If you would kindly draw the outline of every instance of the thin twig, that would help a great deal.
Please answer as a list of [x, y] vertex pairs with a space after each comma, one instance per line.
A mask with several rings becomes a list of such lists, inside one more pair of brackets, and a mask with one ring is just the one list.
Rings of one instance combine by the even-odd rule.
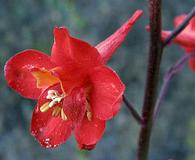
[[153, 121], [155, 121], [159, 113], [162, 102], [167, 92], [170, 82], [175, 75], [179, 73], [182, 69], [186, 61], [188, 61], [190, 58], [195, 57], [195, 53], [190, 53], [192, 54], [186, 54], [177, 61], [176, 64], [171, 67], [165, 74], [163, 84], [161, 88], [160, 93], [157, 100], [155, 105], [155, 109], [153, 119]]
[[195, 17], [195, 6], [191, 11], [186, 17], [184, 21], [174, 30], [173, 31], [166, 39], [163, 43], [163, 47], [167, 46], [179, 33], [183, 31], [183, 28], [184, 30], [187, 25], [188, 25], [189, 21], [193, 18], [194, 15]]
[[142, 119], [138, 112], [136, 111], [134, 107], [128, 100], [125, 96], [124, 94], [123, 96], [123, 100], [125, 104], [128, 108], [130, 112], [135, 119], [139, 124], [142, 124]]

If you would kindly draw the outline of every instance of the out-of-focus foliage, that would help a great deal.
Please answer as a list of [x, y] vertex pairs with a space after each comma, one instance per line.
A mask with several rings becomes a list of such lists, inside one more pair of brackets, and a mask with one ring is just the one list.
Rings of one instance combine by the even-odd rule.
[[[139, 0], [95, 0], [0, 0], [0, 95], [0, 159], [5, 160], [36, 160], [34, 159], [49, 160], [63, 159], [70, 160], [87, 160], [91, 159], [96, 160], [131, 160], [135, 159], [136, 150], [139, 127], [131, 117], [124, 105], [119, 115], [114, 119], [108, 122], [106, 132], [94, 151], [89, 152], [78, 150], [74, 139], [69, 140], [66, 144], [56, 149], [42, 149], [36, 140], [31, 136], [29, 130], [31, 115], [35, 102], [26, 100], [8, 88], [3, 77], [3, 67], [6, 60], [16, 53], [22, 50], [31, 48], [39, 50], [49, 54], [53, 40], [52, 30], [55, 25], [64, 25], [68, 27], [73, 35], [83, 39], [95, 45], [113, 32], [123, 23], [127, 20], [136, 9], [140, 8], [144, 10], [144, 15], [133, 28], [122, 47], [117, 52], [109, 63], [110, 66], [117, 70], [122, 79], [127, 86], [126, 95], [135, 105], [140, 112], [144, 89], [144, 83], [147, 63], [148, 35], [144, 26], [148, 24], [147, 1]], [[162, 107], [158, 120], [155, 125], [152, 140], [150, 156], [151, 160], [165, 160], [169, 159], [180, 160], [195, 160], [195, 91], [195, 73], [191, 72], [186, 65], [182, 73], [172, 80], [171, 86]], [[163, 3], [163, 28], [168, 29], [172, 29], [172, 23], [173, 19], [176, 15], [189, 12], [194, 4], [194, 0], [183, 1], [173, 0], [165, 0]], [[161, 80], [164, 72], [183, 54], [183, 50], [175, 45], [171, 45], [165, 51], [162, 64]]]

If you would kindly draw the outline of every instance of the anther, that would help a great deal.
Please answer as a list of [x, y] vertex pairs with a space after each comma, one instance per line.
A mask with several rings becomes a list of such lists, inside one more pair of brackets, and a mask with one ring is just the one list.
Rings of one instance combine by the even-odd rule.
[[62, 108], [61, 110], [61, 118], [65, 121], [68, 119], [63, 110]]
[[46, 112], [50, 107], [49, 106], [49, 102], [44, 103], [40, 108], [41, 113], [42, 112]]
[[50, 108], [54, 106], [55, 104], [60, 103], [60, 101], [64, 98], [62, 97], [57, 97], [53, 99], [49, 104], [49, 106]]
[[51, 99], [52, 100], [59, 96], [59, 93], [57, 91], [53, 90], [49, 90], [48, 92], [48, 96], [47, 94], [46, 99]]
[[56, 117], [60, 115], [61, 108], [59, 107], [57, 107], [53, 110], [52, 115], [52, 116]]
[[56, 95], [57, 93], [57, 91], [53, 90], [48, 90], [48, 94]]
[[88, 101], [86, 101], [86, 109], [87, 111], [86, 112], [87, 118], [90, 122], [92, 119], [92, 114], [90, 105]]
[[90, 122], [92, 119], [92, 113], [88, 111], [86, 112], [87, 116], [87, 118]]
[[61, 101], [64, 97], [63, 93], [61, 96], [56, 90], [49, 90], [48, 92], [48, 96], [47, 94], [46, 99], [48, 99], [52, 100], [49, 104], [49, 106], [50, 108], [54, 106], [56, 104], [61, 102]]

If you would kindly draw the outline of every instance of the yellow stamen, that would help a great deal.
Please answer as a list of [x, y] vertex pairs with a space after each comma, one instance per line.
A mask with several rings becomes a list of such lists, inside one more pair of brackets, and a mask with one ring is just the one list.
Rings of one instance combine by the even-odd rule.
[[61, 110], [61, 118], [65, 121], [68, 119], [63, 110], [62, 108]]
[[91, 109], [90, 105], [88, 101], [86, 101], [86, 109], [87, 111], [86, 112], [87, 118], [90, 122], [92, 119], [92, 112], [90, 111]]
[[53, 110], [52, 115], [52, 116], [56, 117], [60, 115], [61, 108], [59, 107], [57, 107]]
[[87, 118], [90, 122], [92, 119], [92, 113], [88, 111], [86, 112], [87, 116]]
[[61, 95], [57, 92], [59, 91], [53, 90], [49, 90], [48, 92], [48, 96], [47, 94], [46, 99], [48, 99], [52, 100], [49, 104], [49, 106], [50, 108], [54, 106], [56, 104], [60, 103], [61, 101], [64, 97], [64, 96], [62, 93]]
[[40, 108], [41, 113], [42, 112], [46, 112], [50, 107], [49, 106], [49, 102], [44, 103]]

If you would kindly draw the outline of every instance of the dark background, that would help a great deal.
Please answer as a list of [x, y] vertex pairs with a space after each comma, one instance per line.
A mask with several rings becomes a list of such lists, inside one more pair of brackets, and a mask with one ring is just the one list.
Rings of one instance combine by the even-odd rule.
[[[106, 131], [103, 137], [94, 150], [89, 152], [79, 150], [73, 137], [65, 144], [55, 149], [47, 149], [41, 148], [36, 140], [30, 135], [29, 128], [34, 102], [23, 98], [13, 91], [6, 85], [3, 74], [3, 67], [6, 61], [17, 52], [30, 48], [39, 50], [49, 54], [53, 40], [53, 27], [63, 25], [67, 26], [73, 35], [95, 45], [104, 39], [112, 33], [131, 16], [136, 9], [140, 9], [144, 10], [144, 14], [134, 27], [121, 47], [109, 62], [108, 65], [112, 67], [116, 70], [127, 87], [126, 94], [130, 101], [137, 106], [141, 106], [143, 97], [147, 61], [148, 45], [148, 33], [144, 30], [148, 22], [147, 0], [0, 0], [0, 87], [0, 160], [120, 160], [134, 160], [136, 155], [137, 141], [139, 128], [137, 124], [130, 114], [125, 106], [123, 106], [118, 116], [108, 122]], [[150, 160], [195, 160], [195, 74], [185, 65], [184, 69], [177, 77], [172, 80], [168, 95], [167, 94], [153, 132], [150, 154]], [[163, 28], [172, 30], [174, 17], [180, 14], [188, 13], [195, 4], [194, 0], [163, 0]], [[164, 73], [177, 59], [183, 55], [183, 50], [179, 47], [175, 45], [171, 45], [165, 50], [161, 69], [161, 80]], [[139, 112], [141, 107], [136, 107]]]

